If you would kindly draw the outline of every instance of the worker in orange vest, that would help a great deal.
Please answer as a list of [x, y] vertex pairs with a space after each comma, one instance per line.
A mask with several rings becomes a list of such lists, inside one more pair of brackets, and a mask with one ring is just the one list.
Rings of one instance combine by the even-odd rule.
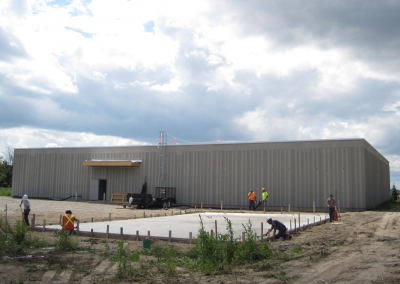
[[249, 202], [249, 210], [254, 209], [255, 209], [255, 204], [256, 196], [255, 191], [254, 193], [252, 189], [251, 188], [249, 194], [248, 192]]
[[72, 235], [74, 232], [74, 223], [75, 221], [79, 221], [77, 218], [72, 215], [72, 212], [69, 208], [63, 216], [63, 224], [62, 226], [67, 233], [67, 235]]

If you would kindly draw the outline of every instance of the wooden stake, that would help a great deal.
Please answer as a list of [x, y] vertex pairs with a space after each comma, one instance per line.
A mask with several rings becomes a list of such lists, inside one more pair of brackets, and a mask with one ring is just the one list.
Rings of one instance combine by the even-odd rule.
[[315, 200], [313, 203], [313, 214], [315, 214]]
[[281, 207], [281, 214], [283, 214], [283, 207]]
[[263, 244], [263, 222], [261, 222], [261, 241]]
[[257, 233], [255, 233], [254, 236], [254, 241], [257, 242]]
[[137, 230], [136, 233], [136, 241], [139, 241], [139, 230]]
[[242, 232], [242, 242], [246, 241], [245, 240], [245, 232]]
[[169, 242], [172, 242], [172, 230], [169, 230]]
[[150, 236], [150, 231], [148, 231], [147, 238], [150, 239], [151, 239]]
[[46, 228], [46, 219], [44, 219], [43, 222], [43, 232], [45, 232]]
[[109, 213], [109, 221], [111, 221], [111, 213]]
[[77, 230], [77, 235], [79, 235], [79, 225], [80, 223], [78, 219], [76, 228]]
[[32, 228], [36, 227], [35, 226], [35, 214], [33, 214], [32, 221]]
[[210, 233], [211, 237], [212, 239], [213, 237], [213, 231], [212, 229]]
[[223, 200], [221, 200], [221, 213], [223, 210]]
[[93, 239], [94, 235], [94, 232], [92, 227], [91, 232], [91, 236]]
[[189, 232], [189, 244], [192, 244], [192, 232]]
[[92, 223], [94, 222], [93, 216], [91, 219]]
[[294, 230], [296, 233], [297, 229], [297, 223], [295, 218], [294, 220]]
[[217, 220], [215, 220], [215, 234], [217, 238]]
[[300, 211], [298, 214], [299, 221], [298, 219], [299, 229], [300, 230], [301, 223], [300, 222]]
[[120, 231], [121, 239], [123, 239], [123, 227], [120, 227]]
[[60, 215], [60, 219], [59, 220], [61, 226], [62, 224], [62, 215]]
[[202, 213], [203, 204], [201, 201], [201, 211]]
[[288, 206], [288, 212], [290, 215], [290, 203]]
[[290, 234], [292, 231], [292, 223], [290, 219]]
[[109, 225], [107, 225], [106, 234], [106, 238], [109, 239]]

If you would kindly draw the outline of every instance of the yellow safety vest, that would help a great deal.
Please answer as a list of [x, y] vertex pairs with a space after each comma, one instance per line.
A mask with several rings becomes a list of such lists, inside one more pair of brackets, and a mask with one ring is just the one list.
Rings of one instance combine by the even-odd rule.
[[268, 193], [267, 192], [263, 192], [262, 195], [263, 200], [268, 200]]

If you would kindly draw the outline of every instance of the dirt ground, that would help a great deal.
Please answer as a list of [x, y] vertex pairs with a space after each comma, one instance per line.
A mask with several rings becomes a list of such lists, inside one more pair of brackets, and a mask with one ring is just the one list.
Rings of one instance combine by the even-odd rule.
[[[300, 245], [300, 252], [289, 258], [275, 258], [235, 268], [230, 274], [207, 275], [198, 271], [189, 271], [183, 266], [177, 265], [175, 274], [169, 277], [155, 272], [143, 280], [138, 278], [137, 283], [285, 283], [400, 283], [400, 203], [393, 203], [392, 208], [386, 211], [371, 211], [341, 214], [339, 221], [309, 228], [293, 235], [292, 241], [277, 241], [269, 244], [274, 247], [283, 250], [287, 249], [287, 245], [296, 244]], [[32, 250], [29, 255], [17, 258], [4, 258], [0, 260], [0, 283], [112, 283], [111, 277], [117, 272], [117, 264], [103, 254], [91, 253], [86, 250], [66, 255], [62, 261], [54, 256], [46, 254], [51, 248]], [[120, 206], [109, 204], [85, 202], [37, 200], [33, 199], [31, 203], [32, 209], [31, 214], [35, 214], [37, 225], [45, 218], [47, 224], [57, 224], [61, 213], [70, 208], [80, 220], [90, 222], [92, 217], [98, 221], [109, 218], [110, 212], [113, 220], [122, 219], [140, 218], [146, 210], [146, 216], [164, 214], [164, 209], [140, 210], [124, 209]], [[5, 217], [5, 207], [7, 203], [7, 217], [10, 223], [14, 223], [22, 216], [19, 206], [20, 200], [7, 197], [0, 197], [1, 216]], [[106, 244], [114, 252], [117, 247], [116, 240], [110, 240], [105, 244], [105, 240], [78, 237], [80, 246], [89, 246], [96, 251], [104, 250]], [[139, 270], [158, 261], [150, 256], [141, 256], [141, 262], [135, 264]], [[33, 232], [34, 235], [49, 240], [55, 240], [56, 236], [53, 232]], [[161, 243], [188, 251], [193, 245], [178, 243]], [[139, 251], [142, 247], [142, 242], [128, 241], [128, 247]], [[177, 212], [184, 208], [170, 208]]]

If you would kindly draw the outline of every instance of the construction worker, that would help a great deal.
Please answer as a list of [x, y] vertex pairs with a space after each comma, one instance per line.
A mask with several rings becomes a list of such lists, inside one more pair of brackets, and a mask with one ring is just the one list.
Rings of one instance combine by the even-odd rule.
[[327, 203], [326, 203], [329, 209], [330, 222], [334, 221], [334, 216], [336, 200], [334, 199], [332, 194], [330, 194], [330, 196], [327, 201]]
[[265, 188], [262, 188], [262, 201], [264, 209], [265, 210], [267, 205], [268, 195], [268, 194], [265, 190]]
[[255, 204], [256, 196], [255, 191], [254, 193], [252, 189], [251, 188], [249, 194], [248, 192], [249, 202], [249, 210], [254, 209], [255, 209]]
[[[268, 235], [273, 229], [274, 231], [275, 239], [278, 239], [282, 237], [284, 240], [286, 239], [290, 240], [292, 237], [293, 236], [289, 235], [286, 233], [287, 229], [285, 225], [277, 220], [272, 220], [272, 218], [268, 217], [267, 219], [267, 223], [271, 225], [271, 227], [264, 236]], [[276, 235], [276, 231], [278, 228], [279, 233], [277, 234]]]
[[63, 223], [62, 227], [67, 231], [67, 235], [72, 235], [74, 232], [74, 221], [80, 221], [72, 215], [72, 211], [69, 209], [68, 209], [63, 216]]
[[21, 205], [24, 204], [24, 211], [23, 213], [26, 225], [29, 227], [29, 223], [28, 216], [31, 209], [30, 202], [27, 195], [25, 194], [22, 198], [20, 205], [20, 209], [21, 207]]

